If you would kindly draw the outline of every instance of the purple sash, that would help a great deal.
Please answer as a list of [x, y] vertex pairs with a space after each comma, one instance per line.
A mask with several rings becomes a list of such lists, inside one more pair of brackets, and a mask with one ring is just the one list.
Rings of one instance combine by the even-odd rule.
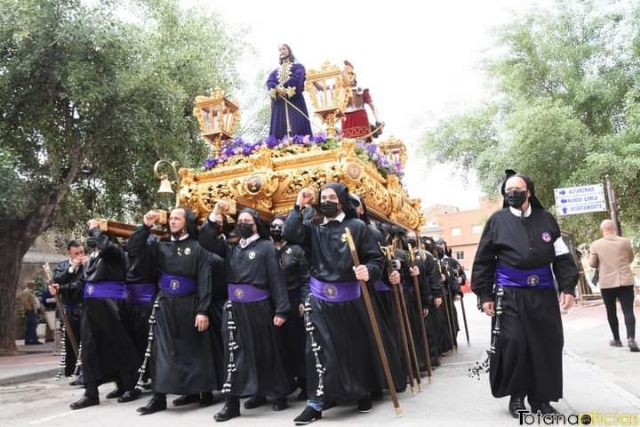
[[126, 299], [127, 295], [126, 287], [123, 282], [109, 281], [104, 281], [100, 282], [85, 282], [83, 297], [84, 299], [93, 298], [103, 298], [122, 299]]
[[388, 292], [392, 290], [392, 288], [387, 285], [382, 281], [379, 281], [375, 283], [374, 287], [376, 291], [381, 292]]
[[155, 297], [156, 293], [156, 283], [140, 283], [132, 284], [127, 284], [128, 298], [128, 302], [134, 304], [148, 304], [152, 303]]
[[353, 300], [359, 298], [361, 294], [359, 281], [343, 282], [324, 282], [312, 276], [310, 279], [310, 290], [313, 295], [318, 298], [328, 302], [341, 302]]
[[197, 284], [195, 280], [187, 277], [174, 275], [166, 273], [162, 273], [160, 280], [160, 288], [164, 295], [169, 296], [180, 296], [194, 294], [197, 290]]
[[227, 288], [228, 290], [228, 299], [233, 302], [244, 303], [256, 302], [268, 299], [269, 297], [269, 291], [265, 289], [261, 289], [249, 284], [236, 284], [230, 283]]
[[533, 269], [519, 269], [508, 266], [504, 264], [498, 264], [496, 268], [496, 285], [508, 287], [531, 288], [555, 288], [552, 271], [549, 265]]

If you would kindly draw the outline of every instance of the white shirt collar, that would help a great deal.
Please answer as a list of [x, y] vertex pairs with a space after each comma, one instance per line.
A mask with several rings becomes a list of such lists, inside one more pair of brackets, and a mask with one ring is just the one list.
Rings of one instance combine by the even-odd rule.
[[190, 234], [186, 233], [178, 239], [176, 239], [172, 234], [171, 239], [171, 241], [175, 241], [179, 240], [181, 241], [185, 240], [190, 236], [188, 235]]
[[335, 217], [336, 218], [330, 219], [330, 220], [325, 217], [322, 223], [322, 225], [324, 225], [332, 221], [336, 221], [340, 223], [342, 223], [346, 216], [344, 212], [342, 212]]
[[257, 233], [255, 234], [254, 234], [250, 237], [246, 239], [240, 239], [239, 244], [240, 247], [244, 249], [245, 248], [255, 241], [257, 241], [260, 237], [261, 236]]
[[[518, 209], [516, 209], [510, 206], [509, 208], [512, 214], [517, 217], [520, 218], [522, 214], [522, 211]], [[530, 203], [529, 206], [525, 212], [525, 217], [529, 217], [531, 215], [532, 211], [532, 208]]]

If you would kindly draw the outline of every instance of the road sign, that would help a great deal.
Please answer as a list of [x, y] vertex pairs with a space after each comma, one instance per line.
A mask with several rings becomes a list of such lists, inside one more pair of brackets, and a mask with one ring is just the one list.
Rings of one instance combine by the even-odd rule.
[[589, 185], [576, 187], [558, 188], [554, 190], [556, 205], [558, 215], [564, 215], [579, 214], [593, 212], [607, 211], [607, 206], [604, 191], [603, 184], [596, 184], [594, 185]]

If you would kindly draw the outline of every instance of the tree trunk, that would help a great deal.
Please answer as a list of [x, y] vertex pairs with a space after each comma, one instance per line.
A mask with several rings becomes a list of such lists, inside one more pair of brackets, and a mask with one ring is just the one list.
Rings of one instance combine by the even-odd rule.
[[74, 181], [79, 169], [79, 162], [74, 160], [58, 186], [50, 191], [35, 208], [25, 220], [0, 220], [0, 274], [0, 354], [12, 354], [16, 352], [15, 339], [15, 320], [16, 292], [23, 259], [29, 248], [40, 234], [48, 229], [56, 213], [70, 189], [70, 184]]
[[2, 232], [0, 235], [0, 251], [3, 255], [0, 258], [0, 355], [15, 354], [16, 350], [15, 341], [15, 332], [16, 324], [15, 320], [16, 302], [16, 295], [21, 268], [23, 258], [30, 245], [35, 240], [35, 236], [29, 243], [25, 235], [26, 227], [21, 227], [14, 222], [14, 227], [10, 230], [6, 230], [3, 224], [0, 228]]

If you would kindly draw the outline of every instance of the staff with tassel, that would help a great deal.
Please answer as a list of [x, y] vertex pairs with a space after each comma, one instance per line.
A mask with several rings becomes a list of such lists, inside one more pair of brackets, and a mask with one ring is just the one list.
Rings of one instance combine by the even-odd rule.
[[[59, 288], [58, 286], [54, 286], [55, 292], [52, 292], [55, 300], [56, 306], [60, 314], [65, 329], [77, 359], [79, 356], [79, 350], [78, 343], [71, 327], [70, 323], [63, 306], [61, 300], [58, 290]], [[51, 285], [57, 285], [53, 283], [53, 278], [49, 264], [43, 264], [43, 268], [47, 282]]]
[[[428, 339], [428, 336], [426, 328], [425, 319], [421, 317], [421, 332], [424, 344], [424, 348], [427, 365], [427, 375], [431, 381], [432, 372], [431, 357]], [[417, 276], [412, 276], [413, 284], [416, 296], [416, 299], [418, 312], [422, 317], [423, 309], [421, 295], [420, 291], [420, 287]], [[409, 243], [408, 248], [409, 254], [408, 256], [409, 260], [409, 264], [411, 268], [416, 267], [415, 257], [412, 246]]]
[[[407, 368], [409, 378], [409, 382], [412, 393], [414, 392], [414, 372], [412, 360], [409, 350], [408, 340], [400, 302], [400, 296], [398, 287], [402, 285], [392, 285], [392, 289], [394, 301], [394, 306], [397, 319], [398, 331], [402, 342], [404, 358]], [[393, 268], [392, 248], [380, 246], [383, 253], [387, 259], [387, 268], [390, 274], [397, 270]]]
[[[375, 342], [382, 365], [388, 389], [390, 392], [394, 408], [397, 414], [401, 414], [401, 409], [394, 383], [392, 378], [389, 363], [383, 345], [380, 329], [376, 318], [374, 312], [370, 295], [366, 283], [360, 280], [359, 282], [364, 303], [372, 328]], [[359, 258], [353, 237], [348, 227], [345, 230], [345, 235], [350, 251], [354, 267], [360, 266]]]

